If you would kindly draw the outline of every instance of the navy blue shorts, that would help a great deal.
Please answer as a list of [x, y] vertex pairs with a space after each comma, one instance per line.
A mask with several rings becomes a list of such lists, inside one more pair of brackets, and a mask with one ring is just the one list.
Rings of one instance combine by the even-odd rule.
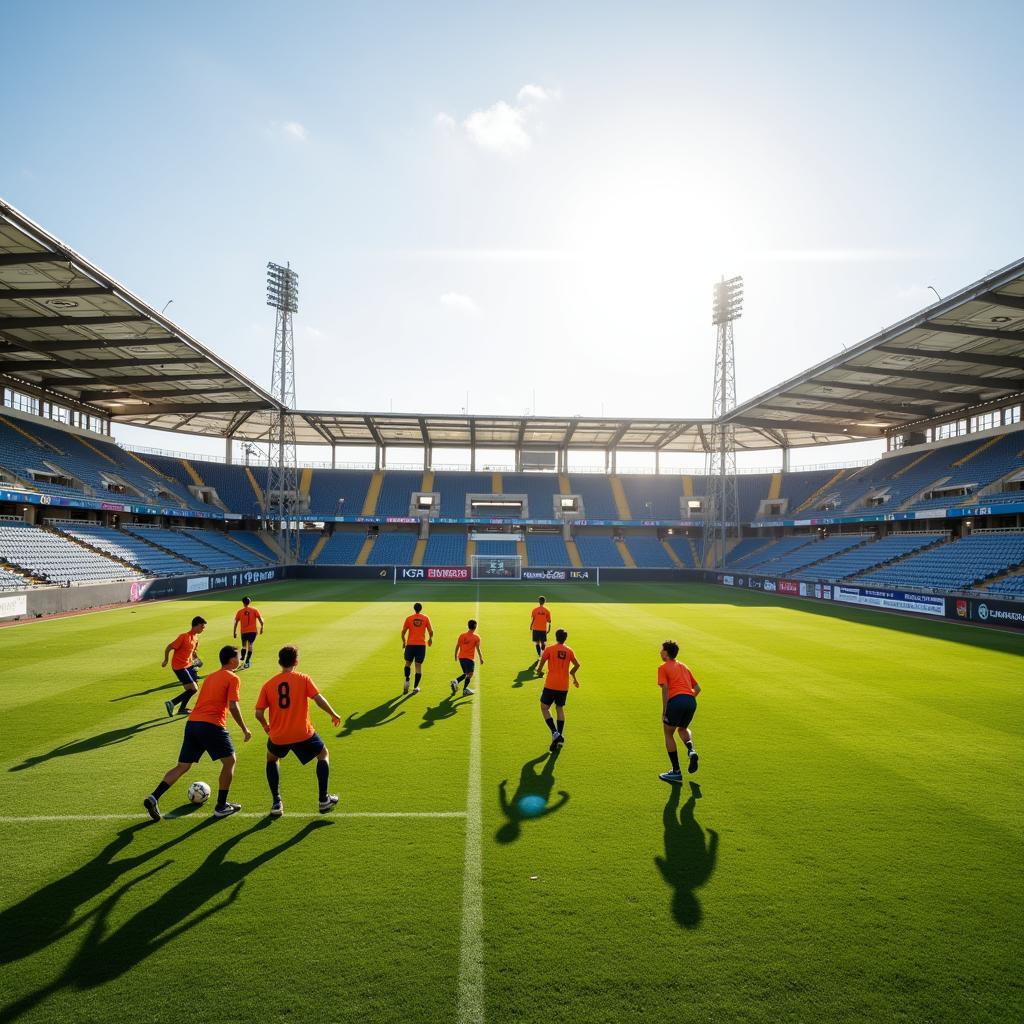
[[679, 694], [668, 701], [665, 714], [668, 724], [673, 727], [688, 727], [694, 716], [697, 706], [695, 696], [684, 694]]
[[475, 661], [472, 659], [459, 659], [460, 666], [464, 675], [472, 675], [475, 670]]
[[244, 632], [240, 634], [241, 640], [243, 644], [251, 646], [257, 638], [258, 633], [254, 631], [252, 632]]
[[540, 702], [545, 705], [555, 704], [558, 707], [564, 707], [568, 694], [568, 690], [556, 690], [545, 687], [542, 691], [540, 698]]
[[174, 674], [183, 686], [198, 685], [198, 674], [195, 668], [190, 667], [185, 669], [173, 669]]
[[268, 751], [278, 758], [285, 758], [289, 752], [293, 752], [303, 766], [318, 756], [321, 750], [325, 749], [325, 744], [316, 732], [306, 740], [289, 744], [276, 744], [268, 740], [267, 747]]
[[414, 661], [418, 664], [422, 664], [425, 659], [426, 649], [426, 645], [407, 645], [405, 648], [405, 659], [408, 663]]
[[228, 731], [224, 728], [213, 723], [198, 721], [188, 721], [185, 726], [183, 740], [178, 759], [179, 763], [197, 763], [205, 752], [213, 760], [218, 760], [234, 754], [234, 747]]
[[532, 630], [532, 638], [534, 643], [542, 642], [546, 642], [548, 634], [545, 630]]

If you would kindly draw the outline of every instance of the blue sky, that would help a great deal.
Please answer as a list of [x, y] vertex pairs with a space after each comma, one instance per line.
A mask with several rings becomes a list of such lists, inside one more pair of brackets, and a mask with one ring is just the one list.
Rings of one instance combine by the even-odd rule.
[[[711, 283], [722, 273], [745, 275], [746, 309], [736, 334], [741, 401], [928, 303], [928, 284], [945, 294], [1022, 255], [1024, 220], [1018, 191], [1024, 139], [1015, 127], [1024, 78], [1019, 52], [1024, 10], [1017, 4], [867, 3], [521, 3], [516, 5], [357, 3], [9, 3], [5, 4], [0, 194], [116, 277], [190, 331], [264, 386], [269, 384], [273, 321], [264, 301], [264, 263], [290, 260], [301, 277], [301, 310], [296, 325], [299, 405], [307, 408], [460, 411], [514, 413], [704, 416], [709, 412], [713, 339], [709, 313]], [[149, 435], [159, 447], [209, 448], [196, 440]]]

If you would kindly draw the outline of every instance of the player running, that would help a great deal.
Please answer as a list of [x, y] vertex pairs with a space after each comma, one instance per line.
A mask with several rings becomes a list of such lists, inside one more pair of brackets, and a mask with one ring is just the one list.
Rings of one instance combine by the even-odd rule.
[[[570, 677], [573, 685], [578, 688], [580, 684], [576, 678], [580, 663], [572, 649], [565, 645], [568, 635], [564, 629], [560, 629], [555, 632], [556, 644], [545, 648], [536, 669], [538, 678], [542, 678], [545, 664], [548, 664], [548, 676], [540, 697], [542, 715], [552, 735], [550, 749], [553, 753], [564, 744], [564, 708], [568, 693]], [[557, 708], [557, 727], [550, 714], [550, 708], [553, 703]]]
[[189, 715], [188, 702], [198, 689], [198, 680], [197, 667], [202, 664], [195, 658], [198, 645], [198, 637], [204, 631], [207, 624], [204, 618], [197, 616], [192, 619], [190, 631], [181, 634], [166, 646], [161, 667], [166, 667], [170, 653], [174, 652], [171, 664], [172, 670], [184, 688], [183, 693], [164, 702], [168, 716], [173, 716], [175, 706], [179, 706], [178, 715]]
[[551, 626], [551, 615], [545, 604], [545, 597], [541, 595], [538, 599], [538, 605], [531, 611], [531, 623], [532, 639], [537, 654], [538, 664], [546, 646]]
[[[298, 648], [288, 645], [279, 651], [279, 661], [282, 671], [264, 684], [258, 698], [255, 711], [256, 717], [268, 735], [266, 773], [272, 799], [270, 817], [279, 817], [284, 813], [280, 792], [280, 760], [292, 751], [303, 766], [315, 758], [320, 813], [328, 813], [339, 801], [339, 796], [328, 793], [330, 765], [328, 749], [313, 727], [309, 717], [308, 700], [312, 700], [331, 717], [332, 724], [337, 727], [342, 721], [309, 676], [296, 670], [299, 660]], [[269, 709], [269, 725], [266, 717]]]
[[256, 625], [260, 625], [258, 632], [261, 636], [264, 630], [264, 621], [259, 610], [251, 606], [251, 599], [246, 595], [242, 600], [243, 607], [236, 612], [232, 638], [237, 638], [239, 629], [241, 626], [242, 658], [242, 664], [238, 667], [246, 669], [250, 667], [253, 650], [253, 645], [257, 636]]
[[235, 672], [239, 665], [239, 649], [228, 644], [219, 651], [220, 668], [205, 678], [195, 706], [186, 725], [177, 765], [168, 772], [151, 794], [142, 803], [152, 819], [158, 822], [162, 817], [158, 802], [160, 797], [206, 753], [213, 760], [220, 759], [222, 766], [219, 781], [218, 799], [213, 813], [218, 818], [227, 817], [241, 810], [241, 805], [227, 800], [236, 762], [233, 744], [226, 727], [227, 710], [242, 730], [245, 743], [252, 739], [252, 734], [242, 717], [239, 707], [240, 681]]
[[408, 616], [404, 622], [401, 637], [405, 657], [403, 694], [408, 694], [410, 686], [410, 669], [415, 660], [416, 666], [413, 694], [419, 694], [423, 660], [425, 659], [426, 647], [431, 646], [434, 633], [429, 617], [422, 614], [422, 605], [416, 602], [413, 606], [413, 615]]
[[471, 619], [467, 622], [468, 629], [457, 638], [454, 654], [455, 659], [459, 661], [462, 672], [457, 678], [451, 681], [451, 691], [453, 696], [456, 694], [459, 682], [463, 683], [463, 696], [469, 696], [475, 694], [469, 685], [475, 670], [475, 656], [479, 654], [480, 664], [484, 664], [480, 637], [476, 634], [477, 622]]
[[688, 773], [695, 773], [698, 768], [698, 755], [693, 746], [692, 735], [688, 727], [694, 716], [697, 707], [696, 696], [700, 694], [701, 688], [686, 665], [676, 660], [680, 647], [675, 641], [666, 641], [661, 645], [660, 654], [663, 663], [658, 670], [658, 684], [662, 691], [662, 715], [665, 743], [672, 769], [659, 775], [662, 780], [671, 783], [682, 782], [681, 771], [674, 734], [677, 730], [679, 736], [684, 742], [688, 752]]

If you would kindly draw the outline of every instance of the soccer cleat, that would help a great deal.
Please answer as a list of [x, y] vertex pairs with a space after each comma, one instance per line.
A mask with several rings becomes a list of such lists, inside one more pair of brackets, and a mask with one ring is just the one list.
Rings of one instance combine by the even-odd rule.
[[174, 713], [174, 702], [171, 700], [165, 700], [164, 705], [168, 716], [173, 717]]
[[688, 773], [691, 774], [695, 773], [698, 769], [698, 755], [696, 751], [692, 751], [689, 755]]
[[241, 811], [243, 805], [228, 802], [222, 807], [215, 808], [213, 813], [214, 817], [221, 818], [226, 817]]
[[550, 752], [554, 752], [559, 749], [560, 746], [564, 741], [561, 736], [557, 731], [552, 734], [552, 738], [549, 750]]
[[405, 679], [403, 687], [403, 695], [408, 695], [410, 687], [410, 683], [408, 679]]
[[659, 778], [663, 781], [670, 783], [681, 783], [682, 779], [681, 772], [676, 770], [670, 770], [660, 774]]
[[458, 684], [456, 680], [452, 680], [450, 684], [451, 688], [451, 692], [453, 696], [456, 694], [458, 688]]
[[273, 803], [269, 813], [272, 818], [280, 818], [283, 814], [283, 803], [281, 799], [277, 799]]
[[417, 694], [420, 692], [420, 688], [417, 684], [412, 690], [413, 694]]
[[464, 687], [463, 692], [463, 696], [470, 696], [475, 694], [475, 691], [467, 687]]
[[187, 716], [191, 714], [191, 709], [182, 707], [177, 713], [180, 716]]
[[153, 821], [159, 821], [162, 817], [156, 797], [151, 794], [144, 799], [143, 804]]
[[326, 800], [319, 802], [319, 807], [320, 813], [326, 813], [335, 807], [339, 801], [339, 796], [334, 794], [329, 794]]

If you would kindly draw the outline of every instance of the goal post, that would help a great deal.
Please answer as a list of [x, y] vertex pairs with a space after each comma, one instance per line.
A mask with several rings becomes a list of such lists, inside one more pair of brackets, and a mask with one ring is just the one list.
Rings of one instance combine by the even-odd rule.
[[471, 560], [471, 579], [476, 580], [522, 580], [522, 560], [520, 554], [508, 555], [497, 555], [473, 554]]

